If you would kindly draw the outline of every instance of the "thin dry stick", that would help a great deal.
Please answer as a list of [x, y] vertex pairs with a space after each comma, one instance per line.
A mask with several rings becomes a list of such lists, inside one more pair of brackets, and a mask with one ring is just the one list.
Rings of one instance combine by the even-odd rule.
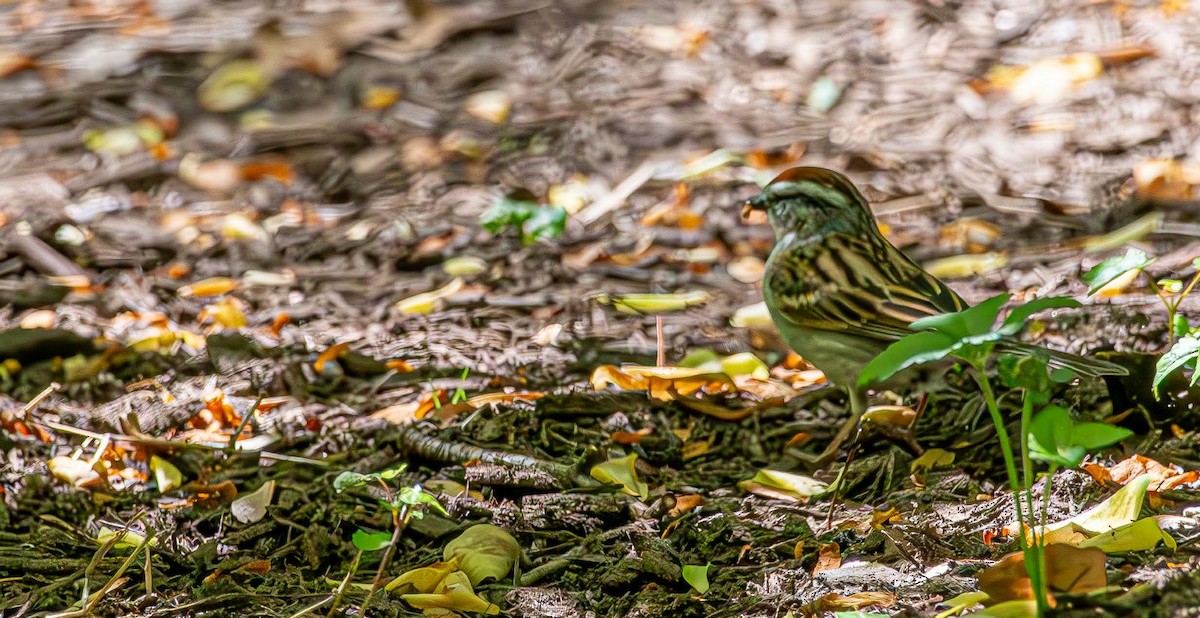
[[663, 319], [661, 315], [657, 315], [656, 318], [656, 329], [657, 347], [656, 366], [661, 367], [665, 366], [665, 349], [664, 338]]

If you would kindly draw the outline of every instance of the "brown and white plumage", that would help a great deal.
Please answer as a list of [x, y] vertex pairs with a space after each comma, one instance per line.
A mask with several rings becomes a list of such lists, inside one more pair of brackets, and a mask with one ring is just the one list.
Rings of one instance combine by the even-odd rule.
[[[767, 264], [763, 284], [764, 300], [785, 341], [799, 354], [825, 372], [830, 381], [850, 391], [854, 424], [865, 407], [865, 398], [856, 381], [860, 369], [892, 343], [914, 332], [908, 327], [916, 319], [963, 310], [969, 305], [943, 282], [924, 270], [881, 235], [864, 197], [844, 175], [823, 168], [799, 167], [790, 169], [768, 184], [760, 195], [747, 202], [746, 208], [766, 210], [778, 237]], [[997, 343], [998, 350], [1043, 356], [1052, 367], [1068, 367], [1081, 375], [1123, 374], [1125, 370], [1117, 365], [1004, 339]], [[838, 437], [847, 438], [850, 429], [844, 428]]]

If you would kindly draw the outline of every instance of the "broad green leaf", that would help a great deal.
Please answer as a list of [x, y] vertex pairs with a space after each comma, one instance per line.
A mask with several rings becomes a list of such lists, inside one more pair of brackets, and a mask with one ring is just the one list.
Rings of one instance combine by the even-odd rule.
[[858, 385], [863, 386], [885, 379], [906, 368], [911, 366], [944, 358], [956, 349], [958, 342], [955, 337], [939, 332], [933, 331], [917, 333], [905, 337], [895, 342], [864, 366], [858, 378]]
[[1049, 462], [1062, 467], [1074, 467], [1080, 464], [1087, 451], [1079, 446], [1072, 444], [1071, 435], [1073, 423], [1067, 410], [1057, 405], [1050, 405], [1035, 416], [1030, 424], [1029, 442], [1030, 456], [1036, 459]]
[[520, 555], [521, 547], [514, 537], [502, 528], [491, 524], [477, 524], [467, 529], [458, 537], [447, 544], [443, 553], [443, 562], [457, 562], [461, 571], [467, 574], [472, 585], [477, 585], [485, 579], [490, 578], [501, 581], [509, 574]]
[[1006, 293], [988, 299], [974, 306], [958, 312], [942, 314], [919, 319], [910, 324], [909, 328], [916, 330], [930, 330], [942, 333], [958, 340], [987, 333], [991, 330], [1001, 310], [1012, 296]]
[[752, 479], [743, 480], [738, 482], [738, 488], [759, 495], [782, 499], [801, 501], [829, 490], [829, 486], [823, 482], [803, 475], [768, 469], [760, 469]]
[[1010, 388], [1020, 388], [1025, 389], [1025, 396], [1035, 405], [1041, 405], [1047, 403], [1050, 396], [1051, 382], [1045, 361], [1035, 356], [1019, 356], [1012, 354], [1004, 354], [997, 359], [997, 369], [1003, 383]]
[[1142, 270], [1154, 262], [1156, 258], [1150, 258], [1144, 251], [1130, 247], [1124, 255], [1110, 258], [1104, 260], [1089, 270], [1081, 276], [1081, 280], [1089, 286], [1088, 295], [1092, 295], [1109, 283], [1128, 272], [1135, 270]]
[[1171, 348], [1157, 361], [1153, 387], [1153, 391], [1157, 396], [1160, 385], [1165, 379], [1176, 371], [1200, 357], [1200, 337], [1193, 335], [1188, 335], [1177, 340]]
[[1048, 297], [1036, 299], [1013, 309], [1005, 319], [1002, 324], [997, 330], [1005, 335], [1012, 335], [1023, 329], [1031, 316], [1043, 310], [1061, 308], [1073, 308], [1080, 307], [1081, 303], [1071, 298], [1065, 297]]
[[947, 605], [948, 609], [936, 615], [934, 618], [949, 618], [962, 612], [969, 607], [979, 604], [990, 599], [986, 593], [977, 591], [966, 592], [941, 602], [940, 605]]
[[391, 540], [392, 534], [387, 532], [380, 532], [370, 533], [358, 528], [352, 535], [352, 541], [355, 547], [363, 551], [376, 551], [387, 546]]
[[1133, 435], [1132, 430], [1103, 423], [1086, 422], [1075, 424], [1071, 431], [1071, 440], [1074, 445], [1078, 445], [1089, 451], [1093, 451], [1111, 446]]
[[684, 565], [682, 568], [682, 576], [687, 583], [700, 594], [706, 593], [709, 589], [710, 585], [708, 579], [708, 570], [711, 564], [707, 564], [703, 566], [695, 565]]

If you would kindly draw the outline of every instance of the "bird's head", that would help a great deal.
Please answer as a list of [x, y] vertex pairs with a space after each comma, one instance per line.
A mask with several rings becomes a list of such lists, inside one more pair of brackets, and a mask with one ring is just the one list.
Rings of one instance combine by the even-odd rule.
[[799, 237], [840, 232], [851, 234], [873, 233], [877, 228], [866, 200], [845, 175], [834, 171], [817, 167], [794, 167], [784, 172], [767, 184], [759, 195], [747, 201], [743, 207], [743, 217], [754, 211], [765, 211], [778, 237], [794, 232]]

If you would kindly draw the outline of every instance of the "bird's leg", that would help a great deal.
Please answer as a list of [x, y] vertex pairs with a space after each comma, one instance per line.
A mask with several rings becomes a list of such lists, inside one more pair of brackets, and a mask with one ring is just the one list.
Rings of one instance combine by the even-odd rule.
[[838, 457], [841, 445], [848, 439], [857, 435], [857, 429], [862, 416], [865, 411], [867, 401], [865, 392], [856, 388], [848, 389], [851, 417], [845, 421], [835, 436], [823, 452], [815, 458], [810, 459], [806, 458], [809, 463], [822, 468], [833, 461]]

